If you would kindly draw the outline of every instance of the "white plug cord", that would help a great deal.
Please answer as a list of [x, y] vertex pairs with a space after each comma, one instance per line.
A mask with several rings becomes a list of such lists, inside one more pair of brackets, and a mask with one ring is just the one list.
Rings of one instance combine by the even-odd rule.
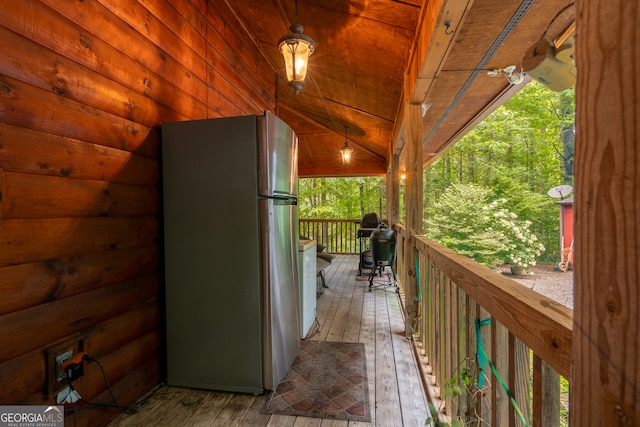
[[61, 405], [66, 404], [70, 404], [75, 403], [81, 399], [80, 394], [73, 388], [71, 383], [67, 388], [58, 394], [57, 400], [57, 404]]

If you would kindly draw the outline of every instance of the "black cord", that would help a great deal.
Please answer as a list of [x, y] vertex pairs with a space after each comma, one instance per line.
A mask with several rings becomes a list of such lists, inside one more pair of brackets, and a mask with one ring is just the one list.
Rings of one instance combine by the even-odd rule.
[[[139, 412], [144, 404], [159, 390], [166, 384], [161, 383], [159, 387], [139, 401], [135, 403], [128, 408], [120, 405], [115, 396], [104, 368], [100, 361], [87, 354], [85, 354], [82, 359], [88, 362], [95, 362], [101, 370], [103, 377], [113, 403], [102, 403], [85, 400], [78, 394], [79, 398], [78, 400], [90, 406], [105, 408], [117, 408], [123, 413], [131, 415]], [[73, 380], [67, 379], [67, 382], [71, 391], [76, 391], [73, 384]], [[64, 412], [67, 414], [72, 414], [81, 411], [79, 407]]]
[[100, 361], [87, 354], [83, 355], [83, 359], [89, 362], [93, 362], [97, 364], [101, 371], [106, 385], [112, 400], [113, 404], [100, 403], [88, 401], [84, 399], [80, 399], [85, 403], [92, 406], [112, 408], [118, 408], [122, 412], [128, 414], [135, 414], [140, 410], [131, 410], [119, 404], [113, 392], [112, 388], [110, 384], [105, 370], [103, 366]]
[[[101, 403], [89, 401], [83, 398], [78, 394], [79, 398], [78, 400], [90, 406], [106, 408], [117, 408], [122, 412], [128, 414], [134, 414], [139, 412], [140, 407], [136, 410], [132, 410], [123, 406], [119, 404], [114, 394], [111, 386], [109, 382], [104, 368], [100, 361], [94, 358], [89, 355], [85, 354], [82, 359], [91, 362], [95, 362], [101, 370], [104, 380], [112, 400], [113, 400], [113, 404], [105, 403]], [[70, 393], [76, 391], [71, 379], [67, 379], [68, 387], [69, 385]], [[75, 412], [79, 411], [79, 408], [75, 408], [74, 411]]]

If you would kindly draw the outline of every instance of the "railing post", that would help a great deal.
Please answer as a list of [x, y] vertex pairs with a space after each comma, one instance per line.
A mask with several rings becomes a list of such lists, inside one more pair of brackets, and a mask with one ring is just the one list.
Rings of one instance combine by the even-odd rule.
[[406, 183], [406, 224], [408, 235], [405, 245], [405, 265], [407, 269], [407, 283], [405, 283], [405, 302], [407, 313], [405, 332], [409, 338], [411, 332], [411, 326], [415, 324], [415, 318], [418, 312], [416, 275], [414, 257], [415, 236], [422, 234], [423, 220], [423, 187], [422, 164], [422, 109], [420, 104], [414, 104], [410, 102], [411, 97], [408, 83], [405, 87], [405, 147], [408, 151], [408, 163]]
[[399, 183], [400, 179], [399, 174], [399, 155], [395, 154], [391, 155], [391, 160], [386, 177], [386, 193], [387, 197], [386, 212], [387, 219], [389, 220], [389, 225], [399, 222]]
[[575, 58], [579, 75], [575, 88], [576, 119], [575, 182], [575, 242], [574, 291], [573, 364], [571, 372], [571, 426], [640, 426], [639, 365], [637, 356], [640, 352], [640, 298], [638, 294], [640, 271], [640, 225], [638, 211], [640, 180], [639, 144], [640, 126], [640, 87], [638, 79], [640, 32], [636, 30], [640, 12], [637, 1], [619, 0], [599, 1], [580, 0], [575, 2], [576, 29]]

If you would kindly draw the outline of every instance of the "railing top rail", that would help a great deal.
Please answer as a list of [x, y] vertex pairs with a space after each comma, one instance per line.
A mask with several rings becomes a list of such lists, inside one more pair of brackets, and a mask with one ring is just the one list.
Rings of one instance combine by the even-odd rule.
[[416, 236], [416, 246], [418, 250], [428, 255], [439, 268], [458, 286], [483, 307], [490, 312], [492, 316], [502, 324], [561, 375], [570, 378], [572, 342], [572, 325], [573, 311], [549, 298], [498, 274], [494, 271], [435, 242], [422, 236]]
[[362, 219], [315, 219], [317, 218], [311, 219], [303, 218], [299, 218], [299, 221], [304, 222], [319, 222], [317, 223], [326, 222], [347, 222], [352, 223], [350, 222], [356, 223], [360, 223]]
[[406, 228], [404, 224], [400, 223], [394, 223], [392, 227], [393, 229], [402, 234], [405, 232], [406, 232]]

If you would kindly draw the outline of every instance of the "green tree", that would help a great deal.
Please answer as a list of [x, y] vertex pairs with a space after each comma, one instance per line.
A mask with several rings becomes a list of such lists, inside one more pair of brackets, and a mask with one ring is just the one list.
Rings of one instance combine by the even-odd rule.
[[483, 208], [488, 205], [493, 194], [490, 189], [478, 185], [457, 183], [448, 188], [434, 205], [432, 218], [428, 222], [428, 236], [461, 254], [473, 259], [479, 263], [489, 266], [494, 266], [499, 260], [497, 255], [501, 249], [502, 244], [491, 228], [491, 219], [488, 213], [483, 215]]
[[[547, 196], [548, 189], [563, 183], [572, 183], [574, 102], [572, 89], [559, 93], [552, 92], [536, 82], [532, 82], [461, 139], [449, 150], [430, 166], [425, 183], [425, 219], [433, 217], [435, 204], [447, 188], [454, 183], [474, 183], [491, 189], [495, 198], [507, 199], [506, 207], [520, 218], [532, 221], [531, 229], [548, 248], [558, 248], [559, 209], [554, 200]], [[557, 250], [545, 252], [542, 261], [552, 263], [560, 259]]]
[[491, 189], [474, 184], [457, 183], [448, 188], [434, 206], [434, 214], [429, 223], [428, 236], [461, 254], [489, 267], [494, 267], [499, 264], [508, 263], [517, 267], [526, 268], [535, 265], [538, 258], [545, 249], [531, 229], [531, 221], [520, 219], [518, 215], [505, 207], [507, 200], [503, 198], [490, 201], [496, 197]]
[[360, 218], [369, 212], [377, 212], [384, 217], [385, 201], [385, 183], [383, 177], [359, 177], [357, 178], [304, 178], [299, 180], [299, 214], [301, 218], [316, 218], [320, 219], [331, 218]]

